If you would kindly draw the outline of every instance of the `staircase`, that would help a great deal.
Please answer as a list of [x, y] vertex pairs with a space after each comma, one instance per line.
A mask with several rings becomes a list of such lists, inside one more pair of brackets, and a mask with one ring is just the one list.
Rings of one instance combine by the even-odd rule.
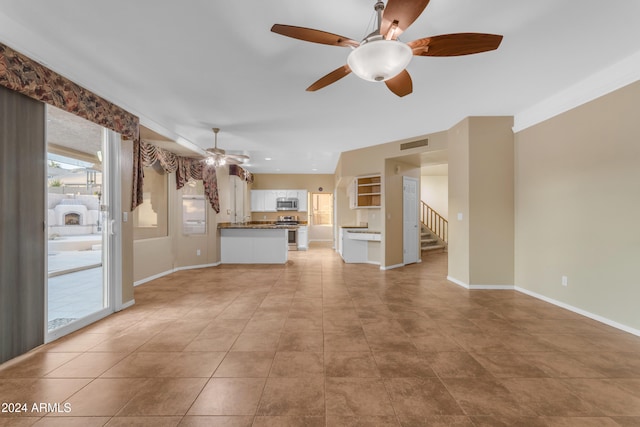
[[446, 243], [442, 242], [436, 235], [423, 224], [421, 224], [421, 240], [420, 238], [421, 246], [421, 251], [434, 251], [441, 250], [446, 251], [447, 247]]
[[442, 250], [446, 252], [448, 244], [448, 221], [424, 202], [421, 201], [420, 219], [421, 225], [421, 251], [433, 251]]

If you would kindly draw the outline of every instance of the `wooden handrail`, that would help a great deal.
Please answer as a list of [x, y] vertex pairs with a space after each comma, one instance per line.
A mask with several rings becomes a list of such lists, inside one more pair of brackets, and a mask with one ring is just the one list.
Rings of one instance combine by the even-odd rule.
[[423, 201], [421, 201], [420, 219], [421, 223], [425, 226], [440, 238], [445, 244], [448, 243], [448, 221], [441, 216], [438, 212], [434, 210], [428, 205]]

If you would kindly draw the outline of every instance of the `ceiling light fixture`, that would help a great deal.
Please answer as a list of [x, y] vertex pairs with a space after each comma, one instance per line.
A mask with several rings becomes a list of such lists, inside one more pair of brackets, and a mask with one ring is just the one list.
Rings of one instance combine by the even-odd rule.
[[411, 60], [413, 53], [407, 44], [394, 40], [384, 40], [380, 34], [369, 38], [351, 52], [347, 58], [347, 62], [352, 72], [364, 80], [378, 82], [385, 81], [394, 77], [404, 70]]
[[386, 39], [381, 33], [383, 13], [385, 7], [382, 1], [378, 0], [374, 7], [377, 14], [377, 29], [363, 40], [349, 55], [347, 59], [348, 66], [354, 74], [367, 81], [380, 82], [388, 80], [396, 76], [404, 70], [411, 60], [413, 55], [412, 49], [406, 44], [399, 41], [394, 38], [395, 29], [390, 30], [390, 33]]
[[206, 149], [207, 155], [205, 159], [206, 164], [212, 166], [218, 167], [223, 166], [226, 164], [234, 164], [238, 165], [243, 163], [249, 160], [249, 156], [242, 154], [236, 154], [226, 153], [226, 151], [217, 147], [217, 136], [220, 129], [218, 128], [212, 128], [215, 135], [215, 140], [214, 147]]

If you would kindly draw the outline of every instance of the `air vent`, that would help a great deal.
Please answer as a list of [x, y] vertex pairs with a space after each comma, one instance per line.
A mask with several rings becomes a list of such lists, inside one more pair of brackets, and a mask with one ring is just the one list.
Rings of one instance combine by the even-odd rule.
[[403, 150], [411, 149], [420, 147], [424, 147], [428, 146], [428, 139], [421, 139], [423, 140], [418, 140], [401, 144], [400, 149]]

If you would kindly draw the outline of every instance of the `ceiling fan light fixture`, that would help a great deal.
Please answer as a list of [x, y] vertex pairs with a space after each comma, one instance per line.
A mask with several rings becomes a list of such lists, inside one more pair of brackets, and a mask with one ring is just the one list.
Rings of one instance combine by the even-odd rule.
[[362, 79], [369, 81], [379, 82], [388, 80], [394, 77], [404, 70], [411, 60], [413, 54], [412, 50], [408, 45], [397, 40], [388, 40], [380, 39], [378, 40], [372, 40], [362, 44], [351, 52], [347, 58], [347, 62], [352, 72]]

